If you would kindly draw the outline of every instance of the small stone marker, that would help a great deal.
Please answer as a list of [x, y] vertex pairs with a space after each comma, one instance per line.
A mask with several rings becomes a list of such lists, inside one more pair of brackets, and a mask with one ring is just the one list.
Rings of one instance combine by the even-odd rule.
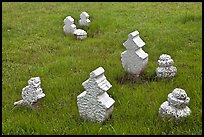
[[82, 12], [80, 15], [79, 25], [80, 24], [82, 26], [88, 26], [90, 24], [89, 15], [87, 12]]
[[82, 40], [86, 38], [87, 36], [87, 32], [81, 29], [78, 29], [73, 32], [73, 33], [76, 39], [81, 39]]
[[63, 27], [64, 33], [67, 34], [73, 34], [73, 33], [76, 29], [76, 25], [74, 24], [74, 20], [71, 16], [67, 16], [64, 20], [64, 24], [65, 24]]
[[90, 73], [90, 78], [84, 82], [83, 81], [82, 85], [85, 89], [85, 91], [81, 93], [81, 94], [77, 96], [77, 103], [79, 111], [80, 116], [83, 118], [88, 119], [92, 121], [102, 122], [106, 120], [111, 114], [113, 110], [114, 104], [115, 101], [105, 92], [110, 89], [112, 86], [107, 80], [104, 74], [104, 69], [101, 67], [98, 68]]
[[32, 104], [36, 102], [40, 99], [44, 97], [45, 97], [45, 95], [42, 90], [41, 88], [41, 84], [40, 77], [34, 77], [29, 80], [28, 81], [28, 86], [24, 87], [22, 90], [22, 100], [20, 100], [14, 103], [14, 105], [19, 105], [23, 104], [27, 105], [32, 106]]
[[164, 78], [170, 78], [175, 76], [177, 71], [176, 67], [172, 66], [174, 63], [173, 59], [171, 59], [171, 56], [166, 54], [162, 54], [159, 58], [158, 63], [159, 66], [156, 70], [157, 77]]
[[148, 62], [148, 54], [143, 51], [142, 48], [145, 44], [141, 38], [139, 37], [139, 33], [138, 31], [134, 31], [128, 35], [128, 40], [123, 43], [123, 45], [127, 50], [121, 53], [121, 57], [122, 65], [126, 72], [137, 77], [139, 77], [140, 74], [144, 72], [145, 69]]
[[175, 88], [172, 93], [169, 93], [168, 96], [167, 101], [166, 101], [161, 105], [159, 109], [159, 113], [161, 117], [172, 118], [174, 118], [178, 120], [178, 119], [189, 116], [191, 112], [190, 108], [187, 106], [190, 100], [190, 98], [189, 98], [184, 90], [180, 88]]

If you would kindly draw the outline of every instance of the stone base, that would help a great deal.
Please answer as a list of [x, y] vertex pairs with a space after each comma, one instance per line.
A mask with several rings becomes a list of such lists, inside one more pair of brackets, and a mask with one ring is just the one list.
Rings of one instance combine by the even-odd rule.
[[171, 78], [175, 76], [177, 71], [176, 67], [170, 66], [172, 67], [158, 67], [156, 70], [157, 77], [162, 78]]
[[181, 119], [181, 118], [189, 116], [191, 112], [190, 108], [187, 106], [183, 109], [178, 109], [170, 105], [169, 105], [168, 101], [166, 101], [160, 106], [159, 111], [159, 113], [161, 117], [166, 118], [173, 118], [177, 120]]

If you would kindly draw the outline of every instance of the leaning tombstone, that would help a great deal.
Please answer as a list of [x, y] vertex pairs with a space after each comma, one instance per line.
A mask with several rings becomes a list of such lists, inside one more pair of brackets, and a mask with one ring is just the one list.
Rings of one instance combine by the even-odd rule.
[[111, 115], [113, 110], [114, 104], [115, 101], [106, 93], [112, 86], [107, 80], [104, 74], [104, 69], [101, 67], [98, 68], [90, 73], [90, 78], [82, 83], [82, 85], [85, 89], [85, 91], [81, 93], [81, 94], [77, 96], [77, 102], [79, 113], [82, 118], [87, 119], [94, 122], [102, 122], [109, 118]]
[[89, 15], [87, 12], [82, 12], [80, 15], [79, 25], [80, 24], [82, 26], [88, 26], [90, 24]]
[[173, 59], [171, 59], [171, 56], [167, 54], [163, 54], [159, 57], [158, 64], [159, 65], [158, 68], [156, 70], [157, 77], [162, 78], [171, 78], [175, 76], [177, 71], [176, 67], [172, 66], [174, 63]]
[[32, 107], [32, 105], [38, 101], [40, 99], [44, 97], [45, 97], [45, 95], [42, 90], [41, 86], [41, 82], [40, 77], [33, 77], [32, 79], [31, 77], [29, 81], [28, 79], [28, 86], [24, 87], [22, 90], [22, 99], [16, 102], [14, 102], [14, 105], [27, 105]]
[[74, 24], [74, 20], [71, 16], [67, 16], [64, 20], [64, 24], [63, 28], [65, 35], [68, 34], [73, 34], [73, 33], [76, 29], [76, 25]]
[[187, 96], [186, 91], [180, 88], [175, 88], [172, 93], [169, 93], [168, 96], [167, 101], [166, 101], [163, 103], [161, 105], [159, 109], [159, 115], [163, 118], [172, 118], [178, 120], [184, 117], [186, 117], [190, 115], [191, 114], [191, 110], [190, 109], [187, 105], [189, 104], [190, 100], [191, 99]]
[[124, 69], [128, 74], [133, 75], [136, 77], [139, 77], [144, 71], [148, 62], [148, 54], [144, 52], [142, 48], [145, 44], [143, 40], [139, 37], [139, 33], [138, 31], [134, 31], [128, 35], [128, 40], [123, 43], [123, 45], [126, 49], [127, 50], [121, 53], [121, 57], [122, 65]]

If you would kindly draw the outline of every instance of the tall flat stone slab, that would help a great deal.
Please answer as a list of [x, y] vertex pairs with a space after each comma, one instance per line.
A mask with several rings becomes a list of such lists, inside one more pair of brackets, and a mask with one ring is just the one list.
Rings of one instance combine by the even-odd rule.
[[102, 122], [106, 120], [112, 113], [115, 101], [106, 93], [112, 86], [107, 80], [104, 74], [104, 69], [101, 67], [98, 68], [90, 73], [90, 78], [82, 83], [82, 85], [85, 89], [85, 91], [81, 93], [81, 94], [77, 96], [77, 102], [79, 113], [82, 118], [87, 119], [91, 121], [98, 122]]
[[88, 26], [89, 25], [91, 21], [89, 19], [89, 14], [87, 12], [83, 12], [80, 14], [80, 18], [79, 23], [81, 26]]
[[67, 16], [64, 20], [64, 24], [63, 29], [65, 34], [73, 34], [73, 33], [76, 29], [76, 25], [74, 24], [74, 20], [71, 16]]
[[22, 99], [16, 102], [14, 102], [14, 105], [27, 105], [31, 106], [40, 99], [44, 97], [45, 97], [45, 95], [42, 90], [41, 86], [41, 82], [40, 77], [33, 77], [32, 79], [31, 77], [29, 81], [28, 79], [28, 86], [24, 87], [22, 90]]
[[139, 77], [140, 74], [144, 72], [145, 69], [148, 62], [148, 54], [144, 52], [142, 48], [145, 44], [143, 40], [139, 37], [139, 33], [138, 31], [134, 31], [128, 35], [128, 40], [123, 43], [123, 45], [126, 49], [126, 51], [122, 52], [121, 55], [122, 67], [123, 65], [124, 70], [128, 73], [137, 77]]
[[167, 101], [166, 101], [163, 103], [161, 105], [159, 109], [159, 115], [164, 118], [175, 118], [177, 120], [181, 119], [181, 118], [189, 116], [191, 114], [191, 110], [190, 109], [187, 105], [189, 104], [190, 100], [190, 98], [189, 98], [184, 90], [180, 88], [175, 88], [172, 93], [169, 93], [168, 96]]
[[172, 66], [174, 63], [173, 59], [171, 59], [171, 56], [167, 54], [163, 54], [159, 57], [158, 64], [159, 66], [156, 70], [157, 77], [164, 78], [171, 78], [175, 76], [177, 71], [176, 67]]

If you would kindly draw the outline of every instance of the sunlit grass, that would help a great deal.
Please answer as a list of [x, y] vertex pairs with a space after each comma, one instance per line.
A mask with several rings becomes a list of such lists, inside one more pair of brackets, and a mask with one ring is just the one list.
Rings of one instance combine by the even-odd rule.
[[[114, 134], [202, 134], [202, 57], [202, 3], [167, 3], [163, 2], [157, 3], [138, 2], [132, 3], [89, 2], [49, 3], [30, 2], [18, 3], [13, 2], [11, 3], [2, 3], [2, 134]], [[107, 93], [115, 100], [114, 110], [111, 118], [103, 124], [91, 123], [80, 119], [76, 102], [77, 95], [84, 91], [82, 84], [89, 77], [89, 73], [101, 65], [105, 70], [105, 74], [112, 87]], [[122, 67], [120, 54], [125, 50], [122, 43], [127, 40], [129, 33], [137, 30], [140, 32], [140, 36], [146, 44], [143, 49], [149, 54], [149, 61], [145, 71], [144, 78], [140, 81], [122, 81], [125, 77], [125, 73]], [[189, 106], [193, 113], [189, 117], [178, 123], [170, 121], [162, 121], [158, 115], [158, 110], [160, 106], [167, 98], [168, 94], [176, 87], [183, 88], [191, 99]], [[32, 109], [24, 106], [14, 108], [13, 103], [21, 98], [21, 94], [22, 88], [26, 86], [29, 79], [38, 75], [41, 79], [42, 85], [41, 85], [46, 97], [39, 101], [36, 108]], [[176, 77], [170, 80], [159, 80], [154, 78], [157, 66], [157, 60], [162, 53], [170, 54], [174, 61], [178, 71]], [[84, 29], [88, 32], [88, 36], [85, 40], [81, 41], [74, 40], [72, 36], [65, 36], [63, 32], [63, 19], [70, 14], [73, 17], [78, 28]], [[90, 16], [91, 23], [89, 27], [80, 27], [78, 23], [79, 16], [82, 11], [87, 11]]]

